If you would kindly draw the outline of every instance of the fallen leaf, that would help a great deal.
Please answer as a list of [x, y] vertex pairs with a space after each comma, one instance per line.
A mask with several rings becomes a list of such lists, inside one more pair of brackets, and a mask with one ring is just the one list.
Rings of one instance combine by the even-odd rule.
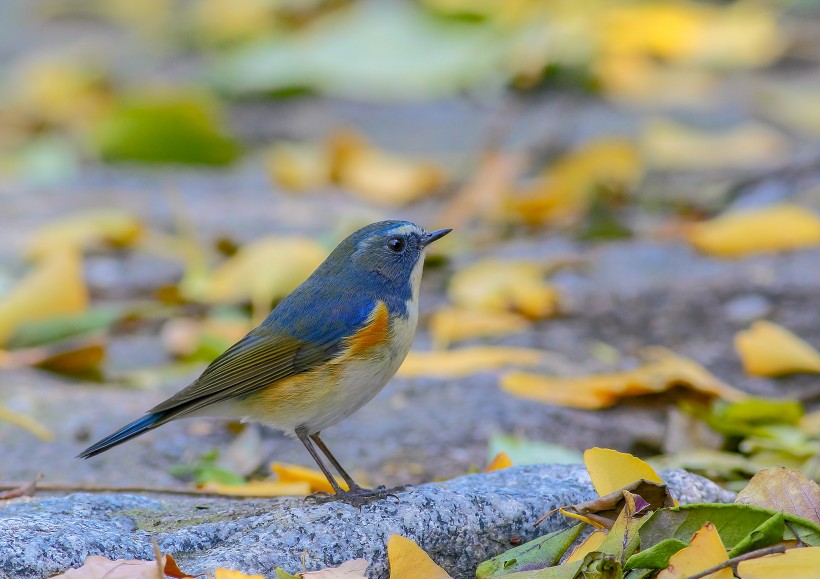
[[381, 205], [392, 206], [405, 205], [425, 197], [441, 188], [445, 181], [444, 171], [436, 164], [426, 161], [412, 160], [379, 150], [359, 136], [348, 132], [344, 132], [336, 135], [331, 141], [330, 147], [333, 160], [333, 178], [339, 185], [367, 201]]
[[579, 451], [557, 444], [527, 439], [512, 435], [495, 434], [491, 436], [488, 445], [488, 453], [490, 457], [502, 452], [509, 456], [512, 462], [518, 466], [547, 463], [552, 464], [582, 464], [582, 456]]
[[600, 552], [615, 556], [618, 561], [625, 561], [636, 552], [640, 543], [640, 536], [638, 531], [642, 524], [645, 513], [646, 503], [638, 496], [624, 490], [622, 494], [624, 501], [623, 508], [607, 533], [607, 537], [598, 548]]
[[820, 133], [820, 109], [817, 105], [820, 98], [820, 85], [815, 81], [804, 82], [808, 79], [802, 79], [797, 83], [789, 84], [779, 81], [775, 84], [765, 87], [759, 94], [754, 97], [754, 105], [764, 117], [786, 128], [790, 131], [810, 137], [817, 137]]
[[[319, 492], [332, 493], [335, 491], [323, 473], [313, 469], [298, 465], [288, 464], [275, 462], [271, 464], [271, 470], [278, 476], [278, 480], [282, 483], [303, 483], [308, 485], [311, 492]], [[348, 490], [348, 486], [344, 481], [337, 478], [337, 482], [343, 490]]]
[[81, 341], [69, 340], [67, 342], [56, 344], [55, 346], [43, 349], [45, 355], [32, 365], [56, 373], [99, 380], [101, 376], [100, 369], [106, 357], [106, 344], [100, 340]]
[[250, 300], [254, 308], [255, 319], [260, 322], [269, 312], [271, 303], [286, 296], [305, 280], [322, 262], [328, 254], [325, 248], [311, 238], [295, 236], [291, 237], [265, 237], [248, 244], [214, 270], [199, 296], [191, 296], [212, 303], [233, 303]]
[[785, 553], [756, 558], [740, 562], [737, 568], [738, 576], [744, 579], [792, 579], [807, 578], [816, 576], [820, 557], [820, 547], [804, 547], [802, 548], [788, 549]]
[[790, 149], [789, 143], [781, 133], [765, 125], [752, 123], [719, 132], [696, 129], [667, 120], [656, 119], [649, 122], [644, 126], [641, 138], [641, 146], [648, 163], [654, 167], [663, 170], [717, 170], [759, 168], [761, 166], [769, 166], [783, 159]]
[[633, 455], [609, 449], [595, 447], [584, 451], [584, 462], [598, 496], [603, 496], [624, 488], [633, 483], [642, 479], [663, 485], [663, 481], [659, 476], [648, 464]]
[[214, 579], [265, 579], [264, 575], [259, 574], [249, 575], [241, 572], [220, 567], [216, 569], [214, 575]]
[[513, 548], [482, 563], [478, 567], [475, 574], [477, 579], [488, 579], [498, 577], [506, 577], [514, 573], [517, 575], [525, 570], [533, 572], [551, 567], [556, 564], [569, 547], [577, 538], [583, 529], [584, 524], [579, 524], [570, 528], [550, 533]]
[[453, 579], [441, 567], [434, 563], [427, 553], [416, 544], [413, 540], [393, 533], [389, 538], [387, 544], [388, 558], [390, 570], [390, 579], [417, 579], [423, 577], [427, 579]]
[[300, 143], [277, 143], [267, 152], [265, 160], [266, 167], [273, 181], [288, 191], [301, 192], [321, 189], [329, 185], [331, 177], [331, 157], [326, 147], [319, 145]]
[[663, 392], [675, 386], [684, 386], [694, 391], [728, 400], [742, 400], [746, 394], [720, 381], [695, 362], [678, 356], [662, 348], [648, 348], [645, 353], [650, 362], [634, 370], [579, 377], [550, 377], [520, 372], [512, 372], [502, 377], [500, 384], [502, 389], [513, 395], [542, 402], [579, 408], [596, 409], [610, 407], [623, 397]]
[[250, 481], [244, 484], [225, 484], [213, 481], [204, 483], [200, 488], [205, 491], [227, 496], [258, 497], [303, 496], [310, 494], [311, 490], [310, 484], [306, 482], [289, 482], [260, 480], [258, 481]]
[[741, 504], [748, 504], [793, 514], [814, 522], [820, 525], [820, 486], [798, 470], [782, 467], [764, 469], [755, 474], [744, 489], [739, 492], [735, 502]]
[[454, 350], [431, 352], [411, 351], [396, 374], [403, 377], [438, 377], [445, 378], [466, 376], [482, 372], [510, 366], [535, 366], [543, 362], [544, 352], [536, 349], [507, 347], [471, 347]]
[[6, 295], [0, 298], [0, 345], [4, 344], [22, 324], [29, 322], [43, 320], [57, 316], [80, 313], [86, 310], [88, 303], [88, 293], [83, 276], [82, 263], [79, 254], [73, 251], [66, 250], [51, 253], [45, 258], [22, 280]]
[[22, 497], [31, 497], [35, 495], [37, 489], [35, 488], [40, 477], [38, 475], [38, 478], [20, 485], [15, 488], [4, 491], [0, 491], [0, 500], [7, 500]]
[[367, 579], [364, 574], [368, 566], [368, 561], [364, 559], [357, 559], [343, 562], [339, 567], [327, 568], [322, 570], [303, 573], [301, 578], [328, 579]]
[[782, 326], [766, 321], [757, 321], [748, 329], [737, 333], [735, 337], [735, 347], [747, 373], [756, 376], [779, 376], [800, 372], [820, 373], [820, 353], [816, 349]]
[[606, 538], [606, 532], [598, 530], [596, 530], [589, 535], [583, 542], [576, 547], [564, 562], [565, 564], [583, 560], [587, 554], [598, 550], [600, 546]]
[[[157, 579], [158, 571], [158, 562], [154, 560], [145, 561], [139, 560], [110, 560], [104, 557], [95, 555], [86, 557], [82, 567], [71, 569], [60, 575], [56, 575], [53, 579]], [[179, 570], [174, 561], [172, 566], [168, 567], [167, 556], [162, 556], [159, 565], [170, 571]], [[260, 574], [250, 579], [264, 579]], [[217, 570], [216, 578], [220, 577]], [[183, 579], [190, 577], [182, 575]], [[171, 575], [178, 578], [178, 575]], [[244, 578], [249, 576], [240, 576]], [[222, 579], [226, 579], [224, 575]]]
[[444, 308], [434, 312], [431, 316], [429, 322], [429, 329], [435, 348], [442, 349], [455, 342], [476, 338], [501, 336], [521, 332], [530, 327], [529, 320], [515, 313], [503, 311], [492, 311], [458, 308]]
[[[706, 523], [694, 536], [689, 546], [682, 549], [670, 558], [668, 567], [660, 572], [657, 579], [684, 579], [728, 560], [727, 552], [713, 523]], [[727, 567], [708, 576], [711, 579], [733, 579], [734, 575], [731, 569]]]
[[477, 262], [456, 272], [451, 278], [448, 288], [448, 294], [455, 305], [461, 308], [497, 312], [515, 311], [531, 319], [541, 319], [554, 314], [558, 310], [559, 295], [557, 290], [545, 280], [546, 268], [540, 264], [530, 261], [506, 261], [490, 259]]
[[29, 417], [12, 411], [4, 406], [0, 405], [0, 421], [5, 421], [27, 430], [39, 438], [44, 441], [50, 441], [54, 439], [54, 434], [50, 429], [33, 419]]
[[[665, 484], [653, 482], [642, 478], [596, 499], [575, 505], [562, 507], [560, 511], [563, 515], [580, 520], [599, 528], [611, 528], [625, 505], [625, 491], [640, 497], [645, 504], [642, 511], [653, 511], [661, 508], [675, 506], [675, 501], [671, 496]], [[623, 477], [624, 480], [631, 477]]]
[[501, 451], [496, 455], [484, 470], [484, 472], [490, 472], [507, 468], [511, 467], [513, 464], [509, 457], [505, 452]]
[[611, 190], [620, 191], [629, 190], [637, 184], [643, 173], [643, 164], [635, 145], [628, 140], [617, 138], [606, 138], [593, 141], [557, 160], [549, 166], [544, 175], [527, 188], [513, 193], [508, 201], [508, 208], [525, 222], [533, 225], [552, 224], [564, 225], [571, 224], [583, 217], [600, 190]]
[[675, 538], [665, 539], [650, 547], [644, 548], [639, 552], [632, 555], [627, 561], [625, 565], [625, 570], [638, 569], [664, 569], [668, 567], [670, 558], [682, 549], [687, 547], [688, 543]]
[[[176, 579], [193, 579], [194, 577], [198, 577], [201, 575], [192, 576], [182, 571], [178, 566], [172, 555], [168, 554], [164, 556], [165, 560], [164, 571], [166, 576]], [[157, 545], [154, 549], [158, 549]]]
[[694, 225], [689, 234], [689, 242], [701, 252], [718, 257], [736, 258], [752, 254], [792, 250], [820, 245], [820, 219], [812, 212], [799, 206], [787, 204], [780, 204], [762, 208], [726, 214], [706, 222]]
[[142, 222], [128, 211], [110, 208], [90, 210], [63, 217], [37, 230], [33, 234], [27, 250], [29, 257], [39, 259], [53, 252], [71, 249], [79, 253], [88, 250], [109, 247], [123, 248], [133, 245], [140, 237], [144, 228]]

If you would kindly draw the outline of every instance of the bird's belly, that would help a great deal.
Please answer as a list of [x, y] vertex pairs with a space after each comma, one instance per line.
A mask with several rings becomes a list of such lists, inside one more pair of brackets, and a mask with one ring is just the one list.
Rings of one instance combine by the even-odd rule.
[[405, 358], [411, 345], [416, 323], [416, 316], [412, 314], [406, 319], [393, 319], [389, 339], [364, 351], [348, 352], [314, 369], [283, 380], [261, 391], [246, 401], [247, 416], [251, 419], [262, 421], [292, 436], [297, 427], [305, 426], [312, 434], [333, 425], [350, 415], [372, 399], [394, 375]]

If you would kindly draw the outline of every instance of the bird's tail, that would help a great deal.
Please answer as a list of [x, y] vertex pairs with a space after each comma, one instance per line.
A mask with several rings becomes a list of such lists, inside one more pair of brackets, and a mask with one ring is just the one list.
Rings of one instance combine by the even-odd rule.
[[89, 447], [79, 454], [77, 458], [89, 458], [101, 453], [115, 446], [127, 441], [159, 426], [163, 423], [162, 419], [166, 417], [167, 412], [157, 412], [148, 414], [140, 419], [134, 421]]

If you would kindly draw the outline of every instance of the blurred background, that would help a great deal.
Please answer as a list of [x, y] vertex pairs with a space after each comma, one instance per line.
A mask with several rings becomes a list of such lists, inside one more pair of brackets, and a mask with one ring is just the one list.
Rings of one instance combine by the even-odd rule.
[[197, 419], [174, 423], [89, 462], [72, 456], [190, 382], [206, 364], [256, 324], [352, 230], [378, 219], [409, 219], [428, 229], [454, 227], [427, 260], [416, 348], [399, 375], [377, 399], [324, 437], [354, 476], [370, 483], [424, 482], [480, 470], [502, 450], [516, 463], [579, 461], [582, 449], [602, 445], [654, 458], [659, 466], [686, 466], [735, 487], [763, 466], [785, 464], [820, 476], [820, 353], [820, 51], [820, 1], [351, 0], [2, 0], [0, 38], [0, 484], [44, 476], [44, 484], [189, 487], [281, 478], [270, 473], [269, 462], [311, 464], [302, 447], [266, 429]]

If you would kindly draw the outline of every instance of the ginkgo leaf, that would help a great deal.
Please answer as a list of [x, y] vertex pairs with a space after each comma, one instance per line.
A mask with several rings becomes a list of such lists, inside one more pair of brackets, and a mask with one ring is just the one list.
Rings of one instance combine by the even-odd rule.
[[[310, 492], [321, 492], [332, 493], [335, 491], [322, 472], [313, 469], [298, 465], [288, 464], [275, 462], [271, 464], [271, 470], [278, 476], [278, 480], [282, 483], [307, 483], [310, 488]], [[348, 490], [348, 485], [344, 481], [337, 478], [337, 482], [343, 490]]]
[[0, 421], [5, 421], [27, 430], [39, 438], [44, 441], [50, 441], [54, 439], [54, 434], [49, 428], [30, 417], [10, 410], [4, 406], [0, 405]]
[[693, 226], [689, 234], [689, 242], [701, 252], [719, 257], [733, 258], [758, 253], [792, 250], [820, 245], [820, 219], [812, 212], [796, 205], [780, 204], [763, 208], [731, 213]]
[[597, 550], [606, 538], [606, 532], [598, 530], [593, 532], [580, 544], [576, 547], [564, 562], [564, 564], [571, 563], [582, 560], [589, 553]]
[[820, 486], [798, 470], [784, 467], [775, 467], [761, 470], [755, 474], [744, 489], [737, 494], [736, 503], [753, 505], [792, 514], [814, 522], [820, 525]]
[[[784, 578], [795, 579], [816, 576], [820, 559], [820, 547], [804, 547], [800, 548], [788, 549], [785, 553], [756, 558], [740, 562], [737, 568], [738, 576], [744, 579], [775, 579]], [[727, 574], [727, 578], [732, 576]]]
[[143, 224], [137, 217], [126, 211], [112, 208], [91, 210], [70, 215], [59, 219], [35, 231], [28, 247], [28, 256], [34, 258], [40, 258], [52, 252], [70, 249], [80, 252], [90, 249], [96, 249], [107, 246], [120, 247], [130, 246], [140, 238], [144, 228]]
[[301, 496], [305, 496], [311, 493], [311, 485], [307, 482], [289, 482], [260, 480], [258, 481], [250, 481], [244, 484], [226, 484], [213, 481], [207, 482], [200, 486], [202, 490], [227, 496], [258, 497]]
[[[706, 523], [694, 536], [688, 547], [683, 548], [670, 558], [668, 567], [660, 572], [657, 579], [684, 579], [728, 560], [727, 552], [713, 523]], [[709, 579], [733, 579], [734, 575], [731, 569], [727, 567], [709, 575]]]
[[459, 270], [450, 280], [448, 294], [457, 307], [497, 312], [514, 311], [533, 319], [542, 319], [557, 312], [559, 298], [558, 291], [545, 280], [545, 267], [535, 262], [527, 261], [505, 261], [492, 259], [481, 261]]
[[403, 377], [433, 376], [438, 377], [459, 377], [510, 366], [535, 366], [543, 362], [545, 352], [535, 349], [507, 347], [471, 347], [454, 350], [430, 352], [411, 351], [396, 374]]
[[266, 166], [274, 182], [289, 191], [299, 192], [315, 190], [325, 187], [330, 183], [331, 175], [331, 157], [325, 146], [303, 143], [277, 143], [268, 152], [266, 156]]
[[661, 348], [650, 348], [645, 351], [648, 363], [636, 369], [628, 371], [578, 377], [551, 377], [519, 372], [512, 372], [502, 377], [500, 385], [504, 390], [513, 395], [542, 402], [587, 409], [605, 408], [611, 406], [624, 397], [663, 392], [675, 386], [684, 386], [701, 393], [732, 401], [744, 399], [746, 394], [720, 381], [696, 362], [683, 358]]
[[84, 280], [81, 257], [76, 251], [67, 250], [51, 252], [22, 280], [5, 296], [0, 299], [0, 345], [4, 344], [21, 325], [28, 322], [43, 320], [60, 315], [73, 314], [85, 311], [88, 305], [88, 291]]
[[368, 561], [364, 559], [356, 559], [342, 563], [339, 567], [328, 568], [317, 571], [306, 572], [301, 574], [301, 578], [322, 579], [367, 579], [365, 572], [368, 566]]
[[458, 308], [444, 308], [432, 313], [429, 322], [429, 330], [436, 348], [445, 348], [455, 342], [476, 338], [506, 335], [521, 332], [530, 327], [530, 322], [525, 318], [515, 313], [503, 311], [492, 311]]
[[512, 462], [510, 458], [505, 451], [501, 451], [496, 455], [484, 470], [484, 472], [490, 472], [507, 468], [512, 466]]
[[215, 570], [214, 575], [214, 579], [265, 579], [264, 575], [258, 574], [249, 575], [238, 571], [220, 567]]
[[662, 480], [652, 467], [640, 459], [628, 453], [622, 453], [614, 450], [595, 447], [584, 451], [584, 462], [595, 489], [601, 497], [614, 492], [642, 479], [662, 484]]
[[411, 539], [393, 533], [388, 540], [387, 547], [390, 572], [390, 579], [417, 579], [423, 577], [427, 579], [453, 579], [447, 573], [430, 558], [428, 554]]
[[[672, 498], [666, 485], [642, 478], [592, 500], [573, 505], [561, 507], [559, 511], [565, 516], [580, 520], [597, 528], [611, 528], [623, 509], [627, 493], [641, 497], [643, 507], [642, 511], [676, 506], [676, 502]], [[631, 477], [624, 476], [623, 481]], [[601, 479], [600, 474], [595, 477]], [[615, 460], [610, 462], [619, 462]]]
[[735, 338], [735, 347], [748, 374], [758, 376], [778, 376], [799, 372], [807, 372], [820, 373], [820, 353], [816, 349], [782, 326], [766, 321], [756, 321], [749, 329], [738, 332]]

